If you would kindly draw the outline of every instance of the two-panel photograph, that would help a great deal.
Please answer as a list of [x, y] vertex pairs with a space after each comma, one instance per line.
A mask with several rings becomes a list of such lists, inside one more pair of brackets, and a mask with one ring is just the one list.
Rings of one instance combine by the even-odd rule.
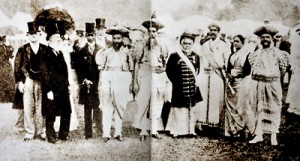
[[0, 5], [0, 141], [0, 161], [38, 161], [42, 160], [57, 161], [230, 161], [240, 160], [251, 161], [273, 160], [288, 161], [300, 160], [300, 108], [300, 0], [294, 0], [165, 0], [1, 0]]

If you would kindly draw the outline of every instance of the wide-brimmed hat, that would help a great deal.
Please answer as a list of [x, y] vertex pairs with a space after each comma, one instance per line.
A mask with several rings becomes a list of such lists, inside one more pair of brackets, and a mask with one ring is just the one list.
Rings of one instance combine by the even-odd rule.
[[273, 37], [279, 32], [275, 27], [268, 25], [266, 26], [262, 26], [257, 28], [254, 32], [254, 34], [260, 37], [261, 36], [264, 34], [269, 34]]
[[28, 27], [28, 32], [26, 33], [31, 34], [35, 34], [36, 32], [40, 32], [39, 28], [33, 20], [32, 22], [29, 22], [27, 23]]
[[102, 18], [97, 18], [95, 19], [96, 25], [96, 27], [94, 28], [98, 29], [102, 29], [106, 28], [105, 23], [106, 19]]
[[149, 28], [154, 27], [152, 28], [156, 28], [156, 30], [160, 30], [160, 29], [164, 28], [164, 25], [158, 21], [156, 20], [156, 16], [155, 11], [151, 16], [151, 20], [144, 21], [142, 24], [145, 28], [149, 30]]
[[85, 23], [85, 30], [86, 34], [93, 33], [95, 33], [95, 23]]
[[125, 34], [129, 33], [129, 30], [122, 26], [117, 24], [118, 25], [112, 26], [114, 27], [109, 28], [106, 30], [106, 34], [112, 35], [117, 34], [125, 35]]
[[221, 28], [220, 27], [217, 23], [211, 23], [208, 27], [208, 29], [211, 29], [213, 27], [217, 28], [217, 29], [220, 33]]
[[46, 26], [45, 27], [45, 32], [47, 33], [46, 40], [49, 40], [51, 36], [55, 34], [60, 34], [61, 36], [61, 33], [58, 26], [58, 23], [53, 21], [54, 22], [48, 22]]

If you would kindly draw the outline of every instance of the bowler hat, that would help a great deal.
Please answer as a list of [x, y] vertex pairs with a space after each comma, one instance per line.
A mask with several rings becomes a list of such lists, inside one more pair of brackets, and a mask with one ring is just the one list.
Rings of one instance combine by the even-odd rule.
[[260, 37], [261, 36], [264, 34], [269, 34], [273, 37], [279, 32], [275, 27], [271, 26], [260, 26], [262, 27], [258, 27], [254, 32], [254, 34]]
[[55, 34], [60, 34], [61, 36], [60, 32], [61, 33], [58, 26], [57, 22], [50, 22], [46, 24], [45, 28], [46, 34], [47, 32], [46, 40], [49, 40], [51, 36]]
[[86, 27], [85, 25], [86, 28], [85, 29], [86, 34], [93, 33], [95, 33], [95, 23], [85, 23]]
[[164, 28], [164, 25], [156, 20], [156, 16], [155, 11], [151, 16], [151, 20], [144, 21], [142, 24], [143, 26], [149, 30], [149, 28], [154, 27], [152, 28], [156, 28], [156, 30], [160, 30], [160, 29]]
[[116, 25], [106, 30], [106, 33], [111, 35], [118, 34], [124, 35], [130, 32], [129, 31], [129, 30], [124, 27], [120, 25]]
[[28, 27], [28, 32], [26, 33], [31, 34], [35, 34], [36, 32], [40, 32], [39, 31], [38, 27], [34, 21], [30, 22], [27, 23]]
[[106, 28], [105, 23], [106, 19], [102, 18], [97, 18], [95, 19], [96, 23], [96, 27], [94, 28], [98, 29], [101, 29]]

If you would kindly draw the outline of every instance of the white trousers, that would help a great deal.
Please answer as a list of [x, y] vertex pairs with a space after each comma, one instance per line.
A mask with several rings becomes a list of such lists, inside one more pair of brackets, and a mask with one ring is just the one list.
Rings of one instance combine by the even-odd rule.
[[103, 71], [101, 77], [101, 86], [102, 96], [103, 100], [101, 100], [103, 104], [102, 105], [102, 110], [103, 114], [102, 118], [103, 130], [103, 137], [111, 137], [110, 133], [111, 131], [112, 124], [112, 120], [114, 120], [115, 133], [114, 135], [115, 137], [119, 135], [122, 136], [122, 125], [124, 113], [126, 109], [128, 103], [132, 98], [132, 97], [129, 92], [132, 77], [130, 72], [118, 71]]

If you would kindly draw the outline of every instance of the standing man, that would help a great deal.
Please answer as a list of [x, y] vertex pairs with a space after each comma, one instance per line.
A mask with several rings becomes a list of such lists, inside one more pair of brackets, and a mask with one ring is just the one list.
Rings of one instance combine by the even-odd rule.
[[250, 118], [248, 121], [256, 125], [255, 134], [255, 138], [248, 143], [256, 143], [264, 140], [262, 134], [271, 134], [271, 145], [278, 145], [276, 134], [279, 133], [279, 128], [281, 119], [282, 97], [282, 90], [280, 82], [280, 78], [285, 72], [287, 67], [288, 57], [286, 52], [280, 50], [273, 45], [273, 38], [276, 33], [278, 33], [277, 29], [271, 26], [263, 26], [258, 28], [254, 32], [254, 34], [260, 37], [262, 47], [254, 52], [249, 54], [248, 59], [252, 69], [252, 81], [250, 85], [249, 83], [249, 88], [252, 89], [250, 97], [251, 103], [249, 108], [253, 110], [254, 118]]
[[36, 26], [35, 22], [28, 22], [28, 33], [29, 43], [22, 46], [18, 49], [15, 60], [15, 76], [17, 84], [18, 90], [23, 94], [24, 116], [24, 125], [26, 133], [25, 134], [24, 141], [28, 141], [32, 140], [35, 136], [43, 140], [47, 139], [46, 138], [44, 120], [42, 114], [42, 102], [41, 79], [41, 73], [40, 69], [41, 59], [43, 53], [46, 47], [45, 45], [39, 43], [40, 33], [37, 26]]
[[115, 132], [114, 136], [117, 141], [123, 141], [122, 132], [122, 123], [126, 107], [131, 98], [130, 93], [131, 93], [132, 81], [133, 61], [128, 51], [123, 48], [123, 35], [129, 32], [127, 29], [117, 25], [107, 30], [106, 33], [112, 35], [112, 47], [109, 48], [100, 53], [99, 52], [96, 60], [100, 70], [101, 70], [101, 80], [102, 86], [101, 90], [103, 95], [102, 110], [103, 114], [102, 118], [103, 126], [103, 137], [102, 141], [105, 142], [109, 141], [111, 137], [110, 133], [111, 133], [112, 120], [114, 119], [115, 128]]
[[91, 139], [93, 134], [92, 130], [92, 126], [93, 118], [96, 123], [96, 126], [99, 132], [101, 128], [101, 112], [99, 106], [100, 102], [99, 99], [98, 90], [99, 74], [99, 70], [95, 60], [96, 53], [102, 48], [96, 43], [95, 32], [95, 23], [86, 23], [86, 34], [87, 42], [85, 46], [79, 50], [78, 55], [78, 59], [77, 64], [75, 69], [77, 73], [78, 78], [78, 82], [80, 86], [79, 103], [84, 105], [84, 109], [85, 131], [85, 139]]
[[43, 116], [47, 117], [46, 118], [46, 131], [48, 142], [54, 144], [57, 140], [54, 125], [55, 120], [56, 116], [60, 116], [59, 139], [63, 141], [69, 140], [69, 134], [71, 111], [72, 113], [69, 94], [69, 90], [68, 69], [62, 51], [61, 52], [63, 40], [62, 40], [58, 25], [60, 23], [54, 22], [49, 22], [45, 28], [47, 35], [46, 40], [48, 41], [49, 45], [43, 53], [41, 66], [42, 80], [42, 94], [43, 92], [42, 110]]
[[96, 43], [102, 48], [106, 48], [111, 47], [111, 42], [108, 41], [108, 35], [106, 33], [106, 28], [107, 28], [105, 24], [106, 20], [107, 19], [101, 18], [96, 18], [95, 20], [96, 24], [95, 28], [96, 38]]
[[[161, 118], [162, 109], [164, 102], [166, 99], [166, 91], [168, 78], [165, 72], [166, 62], [168, 55], [168, 51], [166, 47], [158, 40], [157, 36], [157, 32], [165, 26], [156, 20], [156, 15], [153, 14], [150, 20], [143, 22], [142, 24], [148, 31], [149, 37], [145, 44], [143, 48], [139, 49], [137, 45], [134, 52], [136, 61], [135, 67], [134, 90], [136, 94], [136, 99], [138, 109], [133, 126], [137, 128], [141, 129], [140, 138], [141, 141], [145, 140], [145, 139], [148, 134], [147, 130], [151, 129], [152, 138], [161, 139], [161, 137], [158, 133], [158, 130], [164, 129]], [[149, 124], [149, 117], [151, 121], [151, 124]]]
[[200, 53], [202, 64], [201, 69], [205, 70], [199, 73], [201, 85], [200, 83], [200, 89], [203, 95], [203, 100], [200, 104], [199, 120], [203, 125], [207, 125], [213, 127], [219, 127], [220, 122], [222, 127], [222, 121], [225, 121], [220, 116], [225, 105], [224, 98], [225, 90], [226, 72], [226, 68], [227, 62], [231, 52], [230, 45], [226, 44], [225, 40], [221, 39], [220, 34], [221, 27], [217, 24], [213, 23], [208, 26], [210, 32], [208, 33], [209, 39], [202, 45], [202, 49]]

